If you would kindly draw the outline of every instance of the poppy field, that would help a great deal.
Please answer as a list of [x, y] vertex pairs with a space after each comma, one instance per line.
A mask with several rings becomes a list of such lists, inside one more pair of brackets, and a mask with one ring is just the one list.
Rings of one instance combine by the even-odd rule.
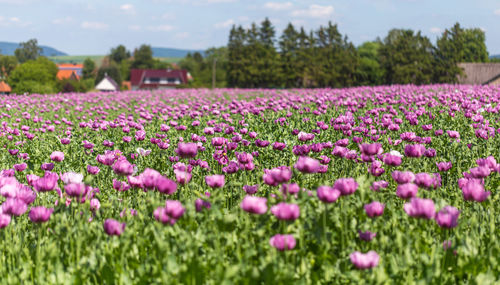
[[36, 283], [41, 284], [370, 284], [491, 284], [499, 281], [500, 271], [500, 163], [500, 88], [487, 86], [433, 85], [423, 86], [398, 85], [394, 86], [338, 89], [263, 90], [251, 89], [197, 89], [104, 93], [0, 96], [0, 170], [0, 279], [2, 284]]

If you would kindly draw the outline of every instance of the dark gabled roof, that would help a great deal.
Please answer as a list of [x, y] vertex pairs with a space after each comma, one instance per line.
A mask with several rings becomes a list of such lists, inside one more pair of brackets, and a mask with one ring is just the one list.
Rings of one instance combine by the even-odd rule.
[[459, 63], [458, 66], [463, 69], [464, 75], [458, 78], [460, 84], [487, 84], [491, 82], [500, 77], [500, 63]]
[[[131, 74], [130, 81], [132, 86], [138, 86], [147, 85], [143, 83], [145, 78], [177, 78], [182, 82], [180, 83], [186, 84], [188, 81], [187, 71], [185, 70], [149, 69], [132, 69]], [[174, 84], [160, 84], [163, 85], [167, 85], [169, 86]], [[158, 84], [153, 84], [156, 85]]]

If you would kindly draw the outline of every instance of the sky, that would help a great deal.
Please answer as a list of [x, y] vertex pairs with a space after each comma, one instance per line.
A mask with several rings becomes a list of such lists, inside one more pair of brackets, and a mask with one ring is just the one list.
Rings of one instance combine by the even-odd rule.
[[457, 21], [465, 28], [477, 27], [485, 30], [487, 47], [490, 54], [500, 54], [500, 0], [308, 0], [283, 0], [127, 0], [123, 1], [113, 0], [0, 0], [0, 41], [21, 42], [35, 37], [40, 44], [50, 46], [72, 55], [96, 55], [108, 53], [111, 48], [121, 44], [132, 50], [144, 43], [157, 47], [166, 47], [186, 49], [205, 49], [210, 47], [226, 45], [232, 24], [247, 27], [253, 22], [260, 23], [266, 16], [274, 24], [278, 37], [289, 22], [310, 30], [326, 24], [330, 21], [337, 24], [341, 33], [347, 36], [356, 45], [385, 36], [391, 28], [401, 28], [419, 30], [434, 42], [442, 31], [453, 26]]

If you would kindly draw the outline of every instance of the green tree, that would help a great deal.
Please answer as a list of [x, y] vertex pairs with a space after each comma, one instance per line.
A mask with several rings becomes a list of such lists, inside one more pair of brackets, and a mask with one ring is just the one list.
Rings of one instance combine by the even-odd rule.
[[56, 81], [56, 77], [58, 70], [56, 64], [44, 57], [40, 57], [35, 60], [30, 60], [18, 66], [11, 74], [8, 79], [8, 83], [12, 87], [13, 93], [21, 94], [26, 92], [43, 94], [48, 93], [53, 93], [57, 91]]
[[379, 54], [381, 66], [384, 71], [384, 82], [388, 84], [407, 84], [411, 83], [418, 84], [427, 84], [432, 82], [433, 74], [433, 47], [428, 37], [422, 36], [420, 32], [415, 33], [411, 30], [396, 29], [392, 29], [384, 39], [379, 49]]
[[371, 42], [366, 42], [357, 48], [357, 50], [359, 57], [359, 65], [357, 71], [357, 80], [356, 85], [379, 85], [383, 83], [383, 71], [378, 60], [379, 59], [378, 52], [380, 47], [380, 43], [376, 41], [369, 41]]
[[478, 28], [474, 28], [472, 29], [465, 29], [464, 32], [465, 45], [464, 46], [464, 55], [463, 62], [488, 62], [488, 53], [485, 42], [485, 32]]
[[109, 57], [112, 60], [119, 64], [123, 61], [129, 59], [131, 55], [124, 45], [119, 45], [116, 47], [111, 49]]
[[247, 84], [246, 79], [248, 75], [246, 61], [248, 60], [245, 53], [246, 46], [247, 34], [245, 30], [240, 26], [233, 26], [230, 31], [228, 45], [228, 58], [227, 79], [229, 87], [243, 87]]
[[94, 78], [95, 76], [95, 67], [96, 69], [95, 62], [90, 58], [86, 58], [83, 63], [83, 68], [82, 73], [83, 79], [87, 79]]
[[106, 75], [112, 78], [118, 85], [119, 86], [121, 86], [122, 80], [120, 69], [116, 62], [112, 61], [108, 59], [109, 60], [104, 60], [103, 63], [99, 69], [98, 69], [95, 81], [95, 85], [96, 85], [102, 81], [102, 80]]
[[20, 43], [20, 47], [15, 50], [15, 55], [19, 62], [23, 63], [29, 60], [34, 60], [38, 58], [41, 54], [43, 49], [39, 47], [36, 39], [31, 39], [26, 42], [24, 42]]
[[266, 19], [261, 23], [258, 34], [258, 43], [254, 49], [257, 53], [254, 62], [257, 63], [255, 67], [256, 71], [255, 72], [257, 79], [258, 77], [256, 87], [262, 87], [266, 88], [273, 87], [278, 87], [282, 85], [281, 81], [280, 58], [275, 46], [275, 30], [268, 18], [264, 18]]
[[147, 69], [154, 68], [155, 62], [153, 58], [153, 53], [150, 45], [146, 45], [144, 44], [139, 47], [139, 48], [134, 50], [134, 58], [131, 65], [131, 68], [138, 69]]
[[300, 76], [298, 65], [299, 39], [299, 33], [295, 28], [292, 23], [289, 23], [286, 28], [283, 32], [280, 38], [279, 45], [281, 53], [280, 60], [281, 58], [281, 66], [283, 86], [288, 88], [293, 87], [298, 87]]
[[0, 55], [0, 80], [8, 78], [12, 71], [17, 67], [18, 63], [16, 56]]

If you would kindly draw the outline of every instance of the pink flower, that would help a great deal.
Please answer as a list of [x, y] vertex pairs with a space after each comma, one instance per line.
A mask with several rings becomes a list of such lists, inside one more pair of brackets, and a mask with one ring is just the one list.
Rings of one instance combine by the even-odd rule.
[[210, 209], [211, 207], [211, 203], [202, 199], [199, 198], [195, 200], [195, 209], [198, 213], [199, 212], [203, 210], [203, 208]]
[[2, 209], [0, 207], [0, 229], [3, 228], [4, 228], [9, 225], [11, 220], [11, 216], [7, 214], [3, 213]]
[[435, 218], [435, 219], [437, 223], [440, 227], [449, 228], [453, 228], [457, 226], [460, 213], [460, 212], [457, 208], [450, 206], [446, 206], [438, 212]]
[[174, 181], [167, 178], [163, 176], [158, 176], [155, 181], [156, 189], [161, 193], [165, 194], [170, 195], [176, 192], [177, 190], [177, 185]]
[[426, 150], [424, 145], [418, 144], [414, 144], [416, 145], [406, 145], [404, 151], [406, 156], [408, 157], [412, 157], [417, 158], [422, 156]]
[[209, 187], [214, 188], [220, 188], [224, 186], [225, 182], [224, 175], [213, 175], [209, 176], [206, 176], [205, 179], [206, 182]]
[[360, 231], [358, 231], [359, 237], [361, 240], [366, 241], [371, 241], [376, 235], [376, 233], [373, 233], [369, 231], [364, 232]]
[[410, 203], [408, 203], [404, 204], [404, 210], [408, 215], [412, 217], [430, 219], [434, 218], [435, 214], [435, 207], [434, 202], [430, 199], [425, 199], [413, 197], [412, 199], [411, 197]]
[[282, 220], [293, 220], [297, 219], [300, 215], [300, 209], [298, 205], [294, 204], [289, 204], [282, 202], [272, 207], [271, 208], [271, 213], [279, 219]]
[[113, 219], [106, 219], [103, 225], [105, 233], [111, 236], [116, 235], [116, 236], [120, 236], [124, 230], [126, 226], [126, 224], [125, 223], [121, 223]]
[[191, 173], [183, 171], [175, 170], [174, 169], [175, 176], [176, 174], [176, 179], [177, 183], [182, 184], [180, 185], [184, 185], [190, 182], [192, 176]]
[[258, 184], [254, 185], [245, 185], [244, 184], [243, 189], [247, 194], [251, 195], [255, 194], [258, 190]]
[[42, 206], [38, 206], [40, 207], [34, 207], [30, 209], [29, 216], [30, 220], [34, 223], [42, 223], [47, 222], [50, 218], [51, 215], [54, 210], [53, 208], [46, 208]]
[[380, 190], [382, 188], [387, 188], [389, 184], [387, 181], [382, 180], [380, 181], [374, 181], [371, 186], [370, 188], [371, 190], [376, 192]]
[[320, 186], [317, 190], [317, 195], [320, 200], [325, 203], [332, 203], [336, 201], [340, 196], [341, 194], [340, 190], [334, 188], [329, 186]]
[[293, 249], [296, 245], [296, 241], [294, 237], [291, 235], [286, 235], [276, 234], [275, 236], [271, 237], [269, 241], [270, 245], [274, 247], [280, 251], [289, 250]]
[[452, 168], [452, 163], [450, 162], [440, 162], [435, 164], [437, 165], [439, 171], [443, 172], [447, 171]]
[[167, 214], [172, 218], [176, 220], [178, 220], [184, 214], [185, 210], [185, 209], [179, 201], [175, 200], [167, 200], [165, 204], [165, 209]]
[[98, 166], [94, 166], [88, 165], [87, 168], [87, 172], [92, 175], [95, 175], [99, 173], [100, 171], [99, 167]]
[[403, 199], [408, 199], [416, 196], [418, 191], [418, 186], [412, 183], [404, 183], [406, 184], [402, 184], [398, 185], [396, 193], [397, 196]]
[[196, 157], [198, 149], [198, 147], [196, 143], [179, 143], [176, 152], [180, 157], [187, 158], [192, 158]]
[[317, 160], [309, 157], [301, 156], [300, 156], [296, 164], [295, 163], [295, 168], [301, 172], [306, 173], [316, 173], [318, 170], [320, 166], [320, 162]]
[[356, 268], [361, 269], [367, 269], [375, 267], [378, 265], [380, 257], [379, 256], [375, 251], [369, 251], [368, 253], [364, 254], [358, 251], [356, 251], [350, 255], [350, 259], [352, 263]]
[[96, 198], [94, 198], [90, 200], [90, 210], [93, 212], [95, 212], [99, 210], [101, 205], [100, 206], [100, 201]]
[[333, 188], [339, 190], [342, 196], [353, 194], [356, 191], [358, 187], [358, 183], [352, 178], [341, 178], [336, 180], [333, 186]]
[[57, 174], [52, 172], [46, 172], [44, 177], [36, 179], [33, 183], [34, 188], [39, 192], [45, 192], [53, 190], [56, 186], [59, 178]]
[[240, 206], [244, 211], [255, 214], [263, 214], [267, 212], [267, 199], [265, 198], [250, 196], [247, 195], [242, 201], [240, 205]]
[[7, 214], [13, 215], [15, 216], [19, 216], [23, 214], [27, 211], [27, 205], [23, 200], [16, 198], [8, 198], [2, 203], [1, 208], [1, 212]]
[[366, 214], [370, 217], [375, 217], [380, 216], [382, 215], [384, 211], [385, 205], [377, 201], [374, 201], [374, 202], [367, 204], [364, 207]]
[[113, 170], [116, 174], [126, 176], [130, 175], [134, 173], [134, 165], [128, 162], [128, 160], [123, 157], [122, 157], [116, 161], [113, 165]]
[[467, 200], [473, 201], [482, 202], [487, 199], [491, 192], [486, 192], [483, 185], [473, 178], [472, 180], [468, 180], [466, 184], [463, 186], [462, 190], [464, 199]]
[[367, 143], [359, 145], [361, 153], [367, 156], [373, 156], [379, 154], [383, 152], [382, 146], [380, 143], [366, 144]]
[[402, 172], [398, 171], [395, 171], [391, 173], [392, 177], [396, 182], [396, 183], [401, 184], [411, 183], [415, 180], [415, 176], [412, 172], [406, 171]]
[[51, 160], [56, 162], [60, 162], [64, 160], [64, 153], [60, 151], [54, 151], [50, 156], [50, 158]]

